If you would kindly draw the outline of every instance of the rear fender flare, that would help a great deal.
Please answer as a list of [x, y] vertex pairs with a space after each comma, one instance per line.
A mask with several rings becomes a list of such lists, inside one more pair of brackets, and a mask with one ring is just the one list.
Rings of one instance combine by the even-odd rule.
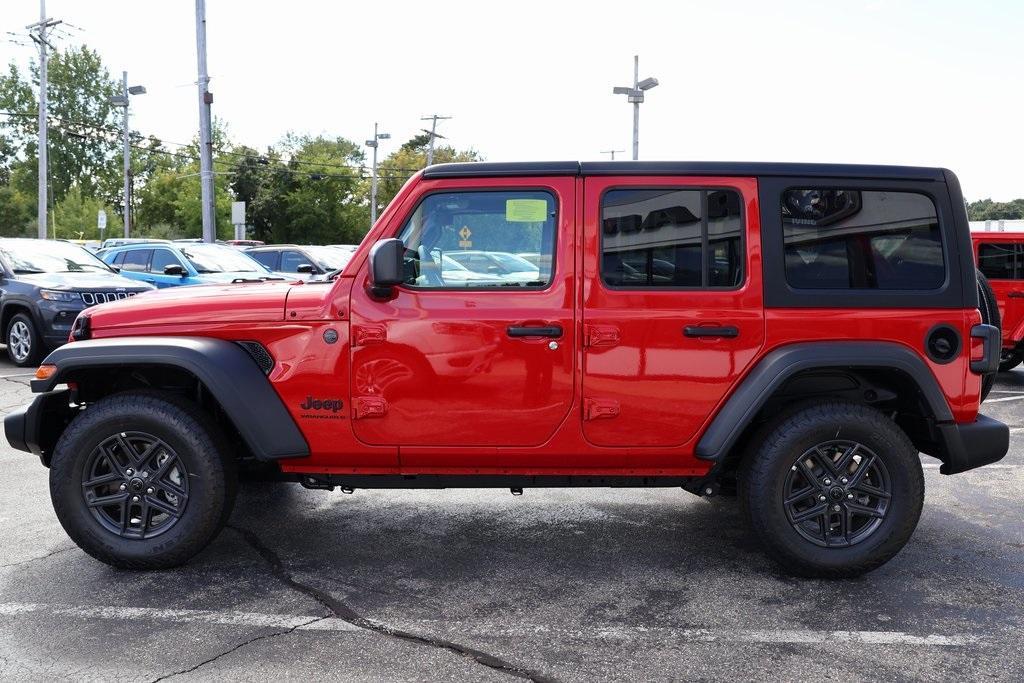
[[802, 371], [824, 368], [874, 369], [886, 368], [903, 373], [914, 381], [930, 409], [937, 423], [951, 423], [954, 419], [947, 401], [934, 375], [919, 354], [904, 346], [889, 342], [809, 342], [789, 345], [770, 351], [756, 364], [718, 412], [699, 440], [695, 450], [696, 457], [717, 462], [723, 460], [736, 444], [741, 435], [775, 392], [790, 378]]

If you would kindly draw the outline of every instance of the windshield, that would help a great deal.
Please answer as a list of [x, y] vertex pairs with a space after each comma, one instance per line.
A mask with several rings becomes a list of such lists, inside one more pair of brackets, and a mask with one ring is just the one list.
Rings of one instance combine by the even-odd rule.
[[321, 269], [329, 272], [343, 268], [351, 258], [352, 254], [344, 250], [331, 247], [315, 246], [302, 247], [312, 258], [316, 260], [317, 264]]
[[270, 273], [263, 266], [245, 254], [230, 247], [213, 244], [195, 244], [180, 248], [181, 252], [191, 263], [198, 273], [243, 272], [253, 272], [263, 274]]
[[0, 249], [15, 274], [70, 272], [112, 272], [109, 267], [82, 247], [69, 243], [51, 240], [12, 240], [4, 243]]

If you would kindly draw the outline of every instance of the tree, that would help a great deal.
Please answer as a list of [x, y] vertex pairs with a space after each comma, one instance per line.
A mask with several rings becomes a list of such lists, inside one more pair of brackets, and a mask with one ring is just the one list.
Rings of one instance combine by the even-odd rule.
[[[120, 88], [103, 65], [98, 54], [84, 45], [54, 51], [49, 59], [48, 78], [48, 104], [50, 123], [48, 146], [49, 164], [50, 200], [55, 204], [60, 202], [73, 185], [77, 185], [83, 196], [93, 198], [103, 194], [103, 188], [117, 184], [121, 168], [112, 162], [117, 154], [119, 128], [116, 114], [118, 110], [110, 104], [109, 97], [119, 94]], [[10, 63], [6, 74], [0, 76], [0, 108], [13, 114], [0, 120], [0, 128], [16, 156], [36, 162], [38, 136], [37, 125], [39, 69], [33, 62], [28, 74], [21, 73], [15, 64]]]
[[65, 239], [99, 239], [100, 236], [97, 223], [98, 212], [103, 209], [107, 215], [107, 227], [104, 236], [116, 236], [122, 233], [123, 223], [111, 206], [105, 204], [99, 199], [84, 196], [80, 188], [74, 184], [59, 203], [55, 205], [52, 218], [53, 236]]
[[995, 202], [989, 198], [968, 203], [968, 219], [974, 221], [997, 220], [1011, 220], [1024, 218], [1024, 199], [1016, 199], [1009, 202]]
[[[410, 139], [397, 150], [391, 153], [379, 166], [378, 202], [382, 209], [386, 207], [410, 177], [426, 166], [427, 149], [429, 145], [429, 135], [421, 134]], [[466, 162], [474, 162], [483, 160], [479, 153], [472, 149], [459, 151], [450, 146], [434, 146], [433, 163]]]

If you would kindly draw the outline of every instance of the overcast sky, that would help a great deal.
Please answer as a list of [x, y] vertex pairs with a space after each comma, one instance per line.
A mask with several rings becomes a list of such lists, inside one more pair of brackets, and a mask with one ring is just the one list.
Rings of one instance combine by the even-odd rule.
[[[969, 199], [1024, 197], [1024, 3], [1019, 0], [948, 2], [646, 1], [389, 2], [208, 0], [209, 65], [214, 116], [227, 123], [232, 141], [258, 147], [274, 143], [287, 131], [344, 136], [361, 142], [371, 135], [374, 120], [395, 137], [381, 152], [417, 133], [419, 117], [436, 112], [455, 117], [438, 128], [457, 148], [474, 147], [488, 160], [599, 159], [603, 149], [630, 150], [632, 107], [610, 88], [632, 83], [632, 55], [640, 54], [641, 78], [654, 75], [660, 82], [641, 107], [640, 159], [808, 161], [937, 165], [955, 170]], [[83, 42], [98, 50], [113, 73], [127, 68], [131, 83], [145, 84], [149, 94], [133, 98], [133, 127], [166, 140], [187, 142], [197, 131], [195, 16], [193, 0], [48, 0], [48, 14], [81, 28], [61, 43]], [[38, 0], [0, 0], [0, 31], [24, 32], [25, 25], [38, 20]], [[0, 41], [0, 62], [28, 60], [32, 49]]]

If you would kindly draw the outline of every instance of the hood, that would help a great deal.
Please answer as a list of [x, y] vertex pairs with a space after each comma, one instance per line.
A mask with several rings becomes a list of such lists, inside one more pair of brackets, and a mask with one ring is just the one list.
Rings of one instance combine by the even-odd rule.
[[55, 273], [21, 274], [15, 276], [16, 280], [43, 288], [67, 290], [104, 290], [145, 291], [154, 289], [151, 285], [113, 273], [85, 272], [59, 272]]
[[286, 297], [294, 283], [274, 281], [233, 284], [200, 285], [168, 288], [87, 309], [93, 329], [146, 326], [153, 325], [283, 321]]

